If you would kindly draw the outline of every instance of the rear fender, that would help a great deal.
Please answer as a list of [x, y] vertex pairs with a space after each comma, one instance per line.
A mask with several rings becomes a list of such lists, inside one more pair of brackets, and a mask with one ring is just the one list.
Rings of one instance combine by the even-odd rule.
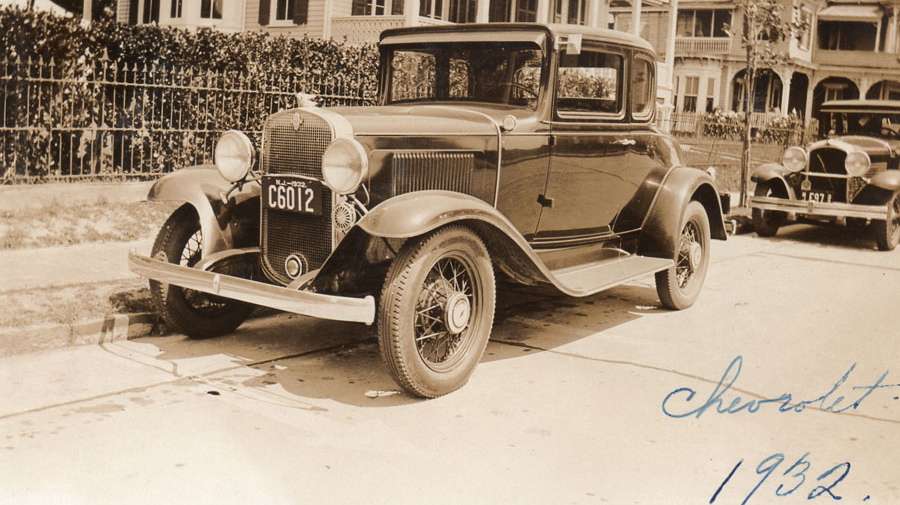
[[642, 227], [639, 251], [642, 255], [665, 258], [673, 258], [680, 232], [681, 220], [684, 209], [690, 201], [698, 201], [703, 205], [709, 219], [712, 238], [723, 240], [727, 239], [721, 206], [715, 184], [711, 176], [703, 171], [688, 167], [676, 167], [671, 171], [663, 182], [653, 206]]
[[869, 182], [869, 184], [888, 191], [891, 192], [895, 192], [900, 191], [900, 170], [891, 170], [880, 172], [873, 176]]
[[547, 281], [552, 278], [548, 269], [533, 252], [525, 239], [501, 213], [485, 202], [472, 196], [446, 191], [421, 191], [404, 194], [387, 200], [364, 215], [338, 246], [322, 267], [314, 282], [315, 286], [324, 292], [335, 292], [360, 286], [376, 265], [386, 266], [399, 251], [405, 240], [422, 235], [449, 224], [458, 223], [466, 225], [482, 238], [498, 268], [516, 281], [529, 284]]
[[232, 192], [226, 204], [221, 197], [231, 189], [232, 184], [222, 177], [214, 165], [201, 165], [181, 169], [159, 179], [151, 188], [147, 198], [151, 201], [172, 201], [185, 202], [193, 207], [199, 217], [203, 240], [202, 246], [203, 256], [235, 247], [235, 232], [231, 219], [235, 208], [248, 206], [253, 198], [258, 198], [260, 191], [259, 183], [252, 181], [244, 184], [240, 190]]

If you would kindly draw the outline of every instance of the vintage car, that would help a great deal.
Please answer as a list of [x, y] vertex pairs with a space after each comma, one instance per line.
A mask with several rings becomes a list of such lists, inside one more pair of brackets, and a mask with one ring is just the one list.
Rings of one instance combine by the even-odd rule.
[[148, 198], [187, 201], [166, 222], [149, 256], [130, 255], [131, 270], [151, 279], [152, 294], [166, 323], [194, 338], [230, 333], [247, 317], [253, 304], [320, 318], [376, 324], [381, 355], [396, 382], [413, 395], [433, 398], [463, 386], [480, 360], [492, 330], [497, 275], [517, 283], [552, 286], [568, 296], [583, 297], [639, 277], [655, 274], [658, 295], [666, 308], [683, 309], [695, 302], [708, 270], [711, 238], [726, 239], [720, 196], [709, 173], [683, 165], [679, 145], [655, 128], [655, 57], [648, 42], [620, 32], [535, 24], [475, 24], [387, 30], [381, 36], [380, 95], [378, 106], [322, 108], [309, 104], [272, 114], [265, 123], [259, 155], [243, 132], [225, 131], [215, 148], [215, 165], [185, 168], [158, 180]]
[[785, 150], [781, 163], [760, 164], [751, 174], [756, 186], [751, 202], [753, 225], [760, 236], [774, 236], [780, 227], [792, 219], [808, 222], [829, 222], [860, 226], [871, 225], [878, 248], [886, 251], [894, 249], [900, 241], [900, 159], [900, 101], [838, 100], [824, 103], [821, 108], [822, 116], [821, 122], [826, 138], [811, 144], [805, 148], [794, 146]]

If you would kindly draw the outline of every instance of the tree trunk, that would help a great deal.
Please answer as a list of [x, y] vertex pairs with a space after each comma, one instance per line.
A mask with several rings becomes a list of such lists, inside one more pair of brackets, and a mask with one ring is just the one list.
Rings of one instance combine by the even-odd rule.
[[745, 95], [744, 110], [745, 114], [741, 161], [740, 202], [740, 207], [749, 208], [750, 167], [751, 161], [751, 119], [753, 107], [755, 76], [755, 67], [752, 55], [752, 42], [754, 33], [752, 16], [745, 10], [743, 31], [745, 40], [747, 41], [746, 48], [747, 66], [745, 70]]

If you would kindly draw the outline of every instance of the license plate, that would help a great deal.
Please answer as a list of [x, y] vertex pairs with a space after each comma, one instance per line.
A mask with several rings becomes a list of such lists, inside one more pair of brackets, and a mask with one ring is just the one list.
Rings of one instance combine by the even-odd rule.
[[262, 186], [262, 197], [267, 208], [318, 216], [322, 214], [322, 190], [321, 183], [317, 180], [298, 177], [272, 176], [263, 177]]
[[820, 203], [827, 203], [832, 202], [833, 198], [833, 192], [827, 191], [801, 191], [801, 199], [806, 201], [810, 201]]

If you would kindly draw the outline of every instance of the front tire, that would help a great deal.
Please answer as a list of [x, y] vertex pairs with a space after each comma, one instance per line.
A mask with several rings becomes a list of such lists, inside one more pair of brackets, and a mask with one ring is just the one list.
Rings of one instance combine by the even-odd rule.
[[451, 392], [465, 385], [480, 360], [491, 334], [495, 308], [495, 277], [489, 254], [482, 240], [467, 227], [452, 225], [407, 242], [391, 265], [380, 297], [378, 323], [379, 349], [388, 369], [396, 382], [410, 394], [425, 398], [434, 398]]
[[888, 205], [889, 208], [888, 219], [884, 221], [877, 221], [873, 222], [878, 250], [885, 251], [891, 251], [895, 249], [900, 241], [900, 194], [895, 194]]
[[[182, 333], [193, 339], [211, 338], [232, 332], [245, 321], [255, 306], [246, 303], [227, 299], [150, 280], [150, 290], [153, 303], [158, 313], [166, 324], [168, 329]], [[164, 224], [157, 237], [152, 249], [152, 256], [176, 264], [192, 267], [201, 259], [202, 232], [196, 212], [190, 206], [184, 206], [175, 211]]]
[[655, 277], [658, 296], [663, 306], [673, 310], [682, 310], [691, 306], [698, 297], [706, 277], [709, 262], [711, 237], [709, 219], [703, 206], [698, 201], [691, 201], [685, 208], [682, 218], [679, 239], [676, 245], [675, 256], [675, 265], [666, 270], [657, 273]]
[[[776, 211], [770, 211], [754, 208], [752, 211], [752, 220], [754, 229], [759, 237], [772, 237], [776, 235], [779, 229], [787, 220], [787, 213]], [[766, 182], [759, 182], [756, 186], [753, 196], [764, 197], [774, 196], [783, 198], [787, 196], [778, 191], [770, 184]]]

